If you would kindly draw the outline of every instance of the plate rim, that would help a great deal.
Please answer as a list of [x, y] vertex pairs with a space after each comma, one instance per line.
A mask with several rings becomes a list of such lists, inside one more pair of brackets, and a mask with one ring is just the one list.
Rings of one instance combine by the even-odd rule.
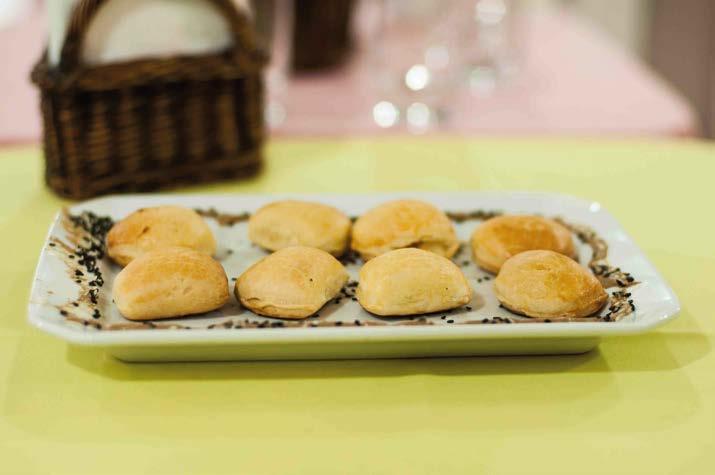
[[[667, 292], [668, 298], [661, 301], [666, 308], [646, 321], [616, 322], [559, 322], [511, 325], [479, 325], [473, 324], [422, 326], [283, 328], [264, 328], [230, 329], [223, 328], [183, 330], [179, 329], [102, 331], [77, 325], [69, 325], [42, 317], [43, 304], [38, 301], [38, 276], [49, 251], [47, 244], [62, 215], [61, 209], [51, 222], [45, 237], [33, 278], [28, 309], [28, 322], [34, 327], [74, 344], [90, 346], [120, 347], [149, 345], [159, 346], [214, 344], [260, 345], [269, 343], [298, 344], [320, 343], [324, 341], [358, 343], [362, 341], [442, 341], [523, 338], [588, 338], [645, 333], [676, 318], [681, 310], [679, 299], [668, 282], [614, 216], [598, 202], [567, 194], [536, 191], [477, 191], [437, 192], [400, 191], [396, 192], [346, 193], [321, 192], [317, 193], [243, 193], [239, 194], [181, 193], [162, 194], [148, 193], [103, 196], [72, 204], [70, 210], [99, 205], [108, 201], [149, 198], [170, 201], [180, 199], [256, 199], [302, 198], [338, 196], [344, 199], [352, 197], [379, 196], [382, 200], [417, 195], [427, 200], [431, 197], [471, 197], [478, 196], [540, 198], [565, 200], [603, 216], [613, 223], [640, 255]], [[590, 208], [595, 204], [599, 205], [595, 212]]]

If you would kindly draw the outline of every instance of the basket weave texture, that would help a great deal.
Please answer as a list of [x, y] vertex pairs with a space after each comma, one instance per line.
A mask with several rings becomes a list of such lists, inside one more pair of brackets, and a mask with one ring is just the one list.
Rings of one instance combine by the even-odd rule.
[[255, 46], [254, 33], [249, 19], [229, 0], [208, 0], [227, 20], [233, 35], [233, 47], [221, 53], [156, 59], [146, 59], [103, 65], [82, 64], [81, 53], [84, 36], [94, 16], [108, 0], [80, 0], [72, 16], [58, 66], [50, 66], [45, 53], [30, 76], [41, 92], [41, 108], [44, 124], [45, 178], [49, 187], [62, 196], [78, 199], [109, 193], [153, 190], [157, 188], [221, 180], [250, 175], [259, 170], [262, 159], [261, 150], [264, 136], [262, 71], [267, 61], [266, 55]]

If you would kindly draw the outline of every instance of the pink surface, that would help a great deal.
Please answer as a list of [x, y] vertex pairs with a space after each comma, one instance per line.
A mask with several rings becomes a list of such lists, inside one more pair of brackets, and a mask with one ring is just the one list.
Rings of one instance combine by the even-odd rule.
[[630, 56], [599, 31], [567, 14], [534, 15], [525, 23], [524, 62], [523, 71], [511, 84], [499, 89], [492, 96], [477, 98], [467, 96], [459, 100], [453, 123], [455, 129], [464, 132], [490, 132], [560, 134], [671, 135], [694, 135], [699, 129], [696, 114], [687, 102], [641, 62]]
[[[455, 92], [454, 109], [439, 131], [460, 134], [508, 134], [531, 135], [535, 134], [688, 136], [696, 134], [699, 128], [695, 114], [686, 102], [648, 69], [588, 25], [567, 13], [550, 13], [530, 16], [524, 21], [524, 47], [522, 71], [507, 84], [500, 85], [491, 95], [481, 96], [473, 95], [466, 88]], [[289, 85], [286, 97], [288, 119], [277, 131], [280, 135], [335, 136], [387, 133], [373, 124], [371, 109], [378, 99], [373, 90], [364, 55], [357, 53], [349, 65], [335, 73], [296, 79]], [[44, 19], [39, 11], [18, 26], [0, 31], [0, 56], [4, 65], [0, 72], [0, 142], [37, 141], [41, 132], [36, 92], [27, 79], [31, 66], [39, 55], [44, 41]]]
[[[521, 22], [523, 45], [521, 72], [488, 95], [478, 95], [470, 92], [466, 86], [456, 92], [452, 100], [454, 107], [440, 130], [447, 133], [469, 134], [530, 135], [537, 134], [637, 136], [686, 136], [698, 134], [699, 128], [696, 113], [682, 97], [644, 65], [621, 49], [597, 29], [568, 13], [547, 12], [528, 16]], [[327, 76], [293, 80], [289, 87], [285, 99], [289, 117], [278, 132], [288, 135], [332, 135], [394, 133], [393, 129], [379, 129], [372, 120], [371, 108], [378, 101], [363, 53], [357, 53], [353, 61], [342, 70]]]
[[36, 141], [41, 134], [41, 128], [37, 92], [30, 82], [29, 75], [32, 67], [40, 55], [45, 43], [45, 23], [44, 14], [37, 10], [20, 23], [0, 31], [0, 142], [11, 142]]

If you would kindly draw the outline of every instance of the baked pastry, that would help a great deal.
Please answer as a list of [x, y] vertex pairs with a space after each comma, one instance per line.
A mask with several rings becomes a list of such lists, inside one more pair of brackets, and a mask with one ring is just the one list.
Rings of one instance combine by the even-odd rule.
[[482, 268], [493, 273], [498, 273], [503, 263], [512, 256], [528, 250], [551, 250], [574, 258], [576, 254], [572, 234], [566, 227], [553, 220], [537, 216], [523, 215], [505, 215], [489, 219], [476, 229], [471, 238], [471, 243], [474, 260]]
[[115, 278], [112, 292], [114, 301], [123, 316], [131, 320], [144, 320], [177, 317], [208, 312], [222, 307], [229, 299], [228, 281], [223, 267], [208, 255], [188, 248], [172, 247], [148, 252], [130, 262]]
[[453, 224], [445, 214], [431, 204], [415, 200], [398, 200], [385, 203], [370, 210], [359, 218], [354, 224], [351, 247], [361, 255], [365, 261], [387, 252], [396, 249], [411, 247], [427, 250], [445, 257], [452, 257], [456, 252], [459, 246]]
[[348, 273], [340, 262], [327, 252], [312, 247], [289, 247], [278, 251], [264, 258], [245, 271], [236, 282], [234, 292], [241, 303], [247, 308], [255, 313], [266, 316], [293, 319], [305, 318], [315, 313], [327, 302], [337, 295], [348, 279]]
[[178, 206], [159, 206], [138, 210], [115, 224], [108, 233], [106, 241], [108, 255], [119, 264], [123, 266], [147, 252], [158, 249], [177, 246], [194, 249], [211, 256], [216, 250], [216, 241], [210, 228], [201, 217], [193, 210]]
[[250, 217], [248, 228], [248, 232], [250, 240], [263, 248], [273, 251], [294, 246], [305, 246], [318, 248], [336, 256], [342, 255], [347, 248], [351, 224], [350, 220], [344, 213], [333, 207], [317, 203], [289, 200], [271, 203], [263, 207]]
[[358, 288], [356, 294], [360, 305], [371, 313], [382, 316], [397, 316], [436, 312], [451, 309], [467, 304], [471, 299], [472, 291], [463, 273], [451, 260], [428, 251], [412, 248], [390, 251], [367, 262], [360, 271]]
[[516, 313], [538, 318], [572, 317], [577, 318], [592, 315], [602, 307], [608, 299], [608, 295], [599, 281], [593, 274], [570, 258], [552, 251], [535, 250], [521, 253], [512, 257], [505, 262], [495, 280], [494, 287], [496, 296], [503, 306]]

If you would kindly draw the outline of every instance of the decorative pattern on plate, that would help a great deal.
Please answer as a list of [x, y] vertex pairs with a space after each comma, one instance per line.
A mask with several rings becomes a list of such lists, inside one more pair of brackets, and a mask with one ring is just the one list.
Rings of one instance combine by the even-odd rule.
[[[608, 243], [592, 229], [585, 225], [571, 223], [560, 217], [554, 218], [570, 229], [580, 242], [580, 257], [609, 291], [609, 303], [598, 315], [580, 319], [538, 319], [516, 315], [502, 308], [499, 315], [479, 313], [485, 306], [484, 298], [493, 298], [492, 283], [493, 277], [477, 268], [469, 255], [469, 246], [463, 244], [452, 260], [466, 272], [476, 292], [473, 301], [461, 308], [434, 314], [395, 318], [382, 318], [368, 313], [361, 309], [355, 296], [356, 281], [351, 279], [338, 296], [311, 318], [298, 321], [283, 320], [255, 315], [232, 301], [229, 308], [203, 316], [182, 318], [159, 322], [132, 322], [119, 316], [111, 300], [110, 279], [105, 279], [102, 269], [113, 278], [120, 269], [106, 259], [104, 244], [106, 235], [113, 224], [112, 218], [88, 212], [72, 215], [65, 211], [62, 222], [65, 234], [64, 238], [53, 236], [48, 244], [62, 259], [66, 266], [68, 275], [79, 287], [76, 299], [56, 307], [67, 322], [103, 331], [170, 329], [200, 329], [301, 328], [336, 327], [439, 325], [466, 324], [541, 324], [555, 322], [611, 322], [621, 320], [634, 312], [636, 307], [629, 288], [639, 284], [632, 275], [608, 263]], [[243, 257], [241, 252], [223, 243], [221, 237], [227, 233], [253, 253], [264, 253], [245, 241], [245, 229], [237, 229], [248, 221], [250, 213], [229, 214], [211, 208], [195, 210], [215, 226], [220, 247], [225, 246], [218, 254], [231, 279], [231, 286], [239, 273], [235, 263]], [[494, 210], [476, 210], [467, 212], [446, 212], [456, 226], [478, 223], [502, 213]], [[354, 277], [362, 262], [356, 255], [349, 253], [340, 258]], [[358, 318], [336, 319], [330, 316], [345, 306], [352, 306]]]

